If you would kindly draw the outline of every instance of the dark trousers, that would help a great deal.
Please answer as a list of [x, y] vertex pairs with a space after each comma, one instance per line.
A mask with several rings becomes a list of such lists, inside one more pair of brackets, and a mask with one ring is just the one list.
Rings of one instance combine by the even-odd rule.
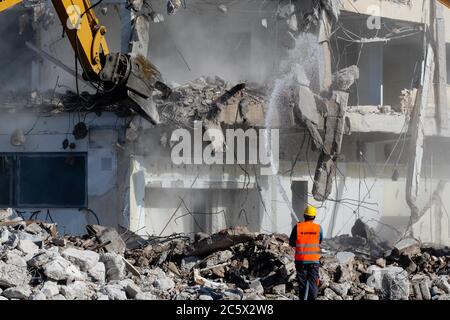
[[318, 293], [319, 264], [303, 264], [297, 262], [296, 265], [297, 277], [299, 284], [299, 300], [305, 300], [305, 294], [308, 286], [309, 286], [308, 291], [308, 295], [307, 300], [316, 300]]

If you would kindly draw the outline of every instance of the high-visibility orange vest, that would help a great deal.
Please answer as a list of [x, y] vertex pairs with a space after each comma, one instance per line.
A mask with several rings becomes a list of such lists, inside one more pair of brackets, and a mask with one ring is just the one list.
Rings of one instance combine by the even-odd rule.
[[315, 223], [311, 221], [306, 221], [297, 223], [297, 236], [296, 245], [295, 260], [301, 262], [319, 262], [320, 258], [320, 243], [319, 239], [320, 235], [320, 225]]

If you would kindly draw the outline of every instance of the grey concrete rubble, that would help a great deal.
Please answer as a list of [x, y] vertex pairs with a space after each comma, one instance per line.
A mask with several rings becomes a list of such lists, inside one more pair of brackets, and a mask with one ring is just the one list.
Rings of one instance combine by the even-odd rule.
[[[140, 246], [123, 249], [123, 255], [106, 249], [105, 245], [100, 245], [96, 233], [82, 237], [65, 236], [64, 246], [54, 244], [52, 237], [44, 239], [41, 248], [31, 254], [4, 244], [0, 246], [0, 300], [18, 299], [23, 300], [156, 300], [161, 299], [198, 300], [298, 299], [294, 259], [294, 249], [289, 246], [287, 236], [282, 234], [263, 234], [250, 232], [246, 227], [235, 227], [210, 235], [199, 233], [191, 239], [185, 236], [149, 239]], [[359, 219], [352, 228], [352, 235], [346, 235], [324, 240], [322, 246], [324, 250], [320, 263], [319, 300], [450, 300], [450, 286], [448, 274], [450, 263], [450, 249], [424, 245], [408, 238], [390, 245], [379, 241], [371, 228]], [[122, 242], [119, 233], [108, 232], [110, 241], [116, 243]], [[13, 224], [2, 231], [13, 235], [18, 231]], [[133, 267], [134, 272], [126, 268], [127, 264]], [[112, 234], [119, 238], [114, 240]]]

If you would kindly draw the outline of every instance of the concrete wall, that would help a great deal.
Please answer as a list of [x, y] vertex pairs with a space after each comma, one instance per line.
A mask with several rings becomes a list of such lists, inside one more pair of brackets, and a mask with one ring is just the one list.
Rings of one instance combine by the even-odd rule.
[[[366, 141], [364, 161], [357, 162], [355, 144], [358, 138], [345, 136], [343, 154], [346, 161], [339, 161], [337, 176], [329, 199], [321, 204], [313, 199], [311, 192], [317, 154], [303, 149], [291, 177], [290, 170], [297, 151], [295, 146], [300, 144], [303, 136], [296, 134], [281, 137], [284, 145], [279, 149], [283, 157], [278, 176], [255, 176], [251, 166], [243, 166], [250, 174], [249, 181], [240, 166], [207, 166], [195, 165], [175, 166], [168, 155], [162, 153], [157, 145], [153, 145], [153, 157], [150, 153], [143, 157], [134, 157], [131, 164], [134, 171], [130, 178], [134, 196], [130, 202], [130, 229], [141, 234], [169, 235], [175, 232], [191, 234], [199, 231], [214, 232], [233, 225], [246, 225], [252, 231], [290, 233], [294, 223], [302, 217], [302, 213], [293, 209], [292, 181], [302, 181], [307, 183], [307, 194], [296, 195], [297, 201], [304, 196], [307, 202], [318, 207], [318, 221], [323, 225], [326, 238], [351, 233], [351, 228], [358, 217], [375, 229], [380, 238], [395, 241], [402, 237], [409, 222], [410, 211], [405, 199], [405, 173], [406, 169], [405, 160], [408, 156], [408, 147], [399, 146], [386, 165], [386, 147], [382, 136], [377, 138], [372, 133], [373, 143], [368, 135], [359, 137]], [[446, 186], [442, 196], [442, 211], [436, 201], [413, 228], [414, 235], [424, 241], [450, 243], [449, 223], [445, 208], [450, 207], [450, 188]], [[423, 169], [418, 200], [418, 208], [423, 208], [436, 188], [439, 178], [450, 179], [450, 168], [445, 167], [445, 157], [449, 155], [441, 150], [447, 148], [439, 142], [429, 142]], [[392, 181], [394, 169], [399, 170], [399, 180]], [[393, 141], [386, 137], [385, 141]], [[160, 136], [155, 134], [155, 140]]]
[[372, 12], [379, 12], [380, 16], [393, 19], [402, 20], [420, 23], [428, 23], [430, 20], [430, 0], [414, 0], [408, 1], [411, 5], [399, 3], [399, 1], [381, 0], [358, 0], [354, 1], [340, 1], [344, 11], [369, 15], [375, 14]]
[[[116, 126], [116, 117], [111, 114], [103, 114], [100, 118], [93, 114], [87, 115], [85, 120], [89, 129], [89, 135], [84, 139], [76, 141], [72, 135], [73, 126], [76, 122], [76, 115], [66, 113], [57, 115], [38, 116], [34, 114], [8, 114], [2, 113], [0, 120], [0, 153], [14, 152], [12, 153], [31, 152], [35, 153], [44, 152], [70, 152], [62, 148], [62, 141], [67, 138], [71, 142], [76, 142], [75, 152], [86, 152], [88, 157], [87, 187], [88, 193], [88, 207], [95, 211], [101, 223], [108, 226], [116, 226], [124, 221], [120, 221], [120, 197], [117, 191], [117, 185], [121, 182], [117, 180], [118, 168], [118, 158], [116, 146], [120, 124]], [[95, 218], [90, 214], [78, 211], [78, 208], [64, 209], [48, 208], [61, 233], [84, 234], [86, 223], [97, 223]], [[22, 129], [24, 133], [28, 133], [24, 145], [16, 147], [10, 144], [11, 134], [17, 129]], [[44, 208], [39, 218], [44, 220], [47, 207]], [[33, 211], [37, 208], [21, 208], [20, 210]], [[24, 216], [29, 217], [30, 213]]]

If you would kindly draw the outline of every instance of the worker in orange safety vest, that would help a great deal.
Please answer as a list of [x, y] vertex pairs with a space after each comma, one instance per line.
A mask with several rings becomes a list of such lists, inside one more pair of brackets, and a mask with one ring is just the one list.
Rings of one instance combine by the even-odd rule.
[[290, 236], [290, 245], [295, 248], [295, 262], [299, 287], [299, 294], [300, 300], [315, 300], [318, 294], [319, 276], [320, 247], [323, 237], [322, 227], [320, 225], [313, 222], [316, 216], [316, 208], [308, 205], [304, 212], [304, 221], [296, 224]]

